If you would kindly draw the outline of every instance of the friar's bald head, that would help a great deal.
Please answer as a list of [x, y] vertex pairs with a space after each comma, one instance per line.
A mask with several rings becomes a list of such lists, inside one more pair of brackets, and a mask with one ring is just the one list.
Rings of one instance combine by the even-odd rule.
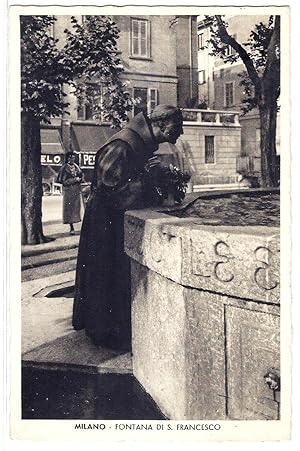
[[173, 119], [177, 119], [182, 120], [182, 114], [181, 110], [177, 107], [165, 104], [158, 104], [154, 109], [150, 116], [152, 122], [156, 122], [158, 121], [172, 118]]
[[175, 144], [178, 138], [183, 132], [182, 126], [183, 124], [183, 118], [181, 110], [177, 107], [165, 104], [161, 104], [156, 106], [150, 116], [153, 132], [158, 142], [169, 142]]

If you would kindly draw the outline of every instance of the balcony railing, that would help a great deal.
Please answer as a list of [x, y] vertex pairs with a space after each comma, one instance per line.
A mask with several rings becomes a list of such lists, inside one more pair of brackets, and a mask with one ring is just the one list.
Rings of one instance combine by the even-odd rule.
[[183, 119], [185, 123], [195, 123], [204, 125], [225, 126], [240, 126], [239, 117], [239, 112], [234, 111], [214, 110], [187, 109], [183, 109], [182, 114], [183, 112]]

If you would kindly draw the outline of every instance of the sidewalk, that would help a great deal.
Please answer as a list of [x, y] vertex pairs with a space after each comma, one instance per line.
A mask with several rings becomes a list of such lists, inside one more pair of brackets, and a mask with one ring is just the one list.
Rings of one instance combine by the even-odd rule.
[[69, 235], [69, 228], [67, 224], [62, 224], [61, 221], [50, 221], [43, 224], [43, 232], [46, 237], [52, 237], [56, 239], [47, 243], [43, 243], [35, 245], [22, 245], [21, 249], [22, 257], [27, 257], [41, 254], [51, 252], [74, 248], [78, 247], [81, 225], [81, 223], [75, 224], [75, 235]]
[[[131, 355], [117, 353], [108, 349], [96, 348], [85, 335], [84, 331], [74, 331], [71, 325], [75, 274], [74, 268], [51, 275], [50, 266], [60, 269], [59, 265], [64, 260], [75, 259], [79, 240], [81, 223], [75, 224], [76, 235], [69, 235], [69, 228], [60, 221], [60, 198], [45, 198], [44, 202], [45, 210], [45, 217], [49, 220], [43, 224], [44, 235], [54, 237], [55, 241], [43, 244], [22, 246], [22, 266], [25, 274], [25, 269], [37, 268], [37, 275], [33, 280], [23, 281], [22, 286], [22, 355], [23, 365], [48, 367], [67, 366], [91, 371], [129, 373], [132, 371]], [[42, 274], [48, 274], [43, 278]]]
[[111, 373], [131, 373], [131, 357], [129, 353], [125, 354], [99, 347], [95, 347], [85, 335], [84, 331], [74, 331], [72, 327], [72, 311], [73, 301], [72, 288], [74, 284], [74, 271], [63, 273], [22, 283], [22, 362], [24, 366], [60, 369], [64, 367], [92, 372]]
[[[48, 221], [44, 223], [43, 228], [45, 236], [52, 236], [56, 240], [51, 242], [35, 245], [22, 246], [22, 263], [25, 267], [36, 267], [44, 265], [44, 271], [39, 270], [38, 278], [22, 282], [22, 361], [24, 366], [61, 369], [65, 367], [84, 371], [106, 373], [132, 373], [132, 361], [130, 352], [125, 354], [107, 349], [93, 346], [83, 331], [74, 331], [72, 327], [72, 314], [75, 273], [74, 269], [50, 275], [49, 266], [59, 267], [60, 262], [67, 257], [67, 250], [71, 259], [75, 259], [72, 250], [78, 248], [81, 223], [75, 224], [76, 235], [70, 235], [68, 225], [61, 224], [61, 220], [57, 220], [60, 214], [56, 206], [52, 208], [51, 217], [48, 213]], [[44, 199], [48, 204], [56, 202], [60, 199]], [[191, 195], [188, 202], [199, 196]], [[46, 277], [40, 277], [42, 272], [46, 273], [49, 272]], [[180, 208], [184, 208], [184, 203]], [[50, 261], [52, 265], [47, 265]]]
[[[48, 243], [44, 243], [36, 245], [23, 245], [21, 249], [22, 257], [27, 257], [55, 251], [60, 251], [66, 249], [70, 249], [78, 247], [80, 231], [82, 222], [74, 224], [76, 234], [73, 236], [69, 234], [69, 224], [62, 224], [62, 207], [63, 197], [58, 195], [54, 196], [43, 196], [42, 200], [43, 228], [44, 235], [47, 237], [52, 237], [56, 239]], [[81, 219], [84, 215], [84, 210], [82, 205], [81, 212]]]
[[[85, 335], [84, 331], [74, 331], [71, 324], [73, 300], [75, 270], [22, 282], [22, 360], [23, 366], [60, 369], [66, 367], [91, 372], [112, 373], [131, 373], [131, 355], [118, 352], [103, 348], [95, 347]], [[59, 251], [74, 249], [78, 248], [80, 223], [75, 225], [76, 235], [69, 235], [68, 225], [64, 225], [57, 221], [46, 222], [43, 228], [45, 236], [55, 237], [55, 241], [36, 245], [28, 245], [22, 246], [22, 261], [23, 269], [30, 265], [34, 266], [52, 264], [63, 259]]]

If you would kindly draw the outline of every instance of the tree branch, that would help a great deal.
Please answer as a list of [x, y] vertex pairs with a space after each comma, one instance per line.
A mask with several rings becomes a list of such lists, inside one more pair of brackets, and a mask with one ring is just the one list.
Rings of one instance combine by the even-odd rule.
[[279, 87], [280, 81], [280, 61], [278, 51], [279, 53], [280, 37], [280, 16], [275, 16], [274, 29], [268, 46], [267, 53], [267, 57], [266, 66], [264, 71], [263, 78], [264, 83], [266, 83], [277, 92]]
[[221, 40], [226, 44], [231, 46], [238, 53], [246, 67], [249, 76], [254, 86], [257, 93], [260, 93], [261, 89], [261, 81], [256, 70], [252, 61], [244, 47], [237, 42], [233, 37], [228, 34], [226, 27], [220, 15], [215, 16]]

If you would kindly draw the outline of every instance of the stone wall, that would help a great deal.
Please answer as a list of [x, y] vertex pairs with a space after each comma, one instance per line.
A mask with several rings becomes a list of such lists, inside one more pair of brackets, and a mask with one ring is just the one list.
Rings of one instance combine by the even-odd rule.
[[173, 217], [157, 211], [145, 210], [126, 213], [125, 226], [125, 249], [132, 261], [132, 316], [133, 338], [133, 370], [135, 376], [153, 398], [167, 418], [175, 420], [224, 419], [279, 419], [279, 391], [273, 392], [265, 383], [265, 376], [270, 368], [279, 368], [279, 229], [272, 227], [250, 227], [208, 226], [197, 224], [197, 218], [183, 218]]
[[[241, 154], [241, 131], [240, 126], [221, 126], [202, 124], [190, 124], [184, 123], [184, 134], [177, 140], [176, 147], [185, 155], [185, 159], [188, 160], [188, 167], [192, 167], [193, 170], [192, 175], [194, 184], [204, 182], [206, 178], [208, 183], [235, 183], [237, 174], [236, 158]], [[215, 163], [205, 164], [205, 136], [214, 136], [215, 158]], [[222, 181], [217, 181], [221, 176], [225, 179]], [[208, 181], [210, 176], [211, 181]]]

